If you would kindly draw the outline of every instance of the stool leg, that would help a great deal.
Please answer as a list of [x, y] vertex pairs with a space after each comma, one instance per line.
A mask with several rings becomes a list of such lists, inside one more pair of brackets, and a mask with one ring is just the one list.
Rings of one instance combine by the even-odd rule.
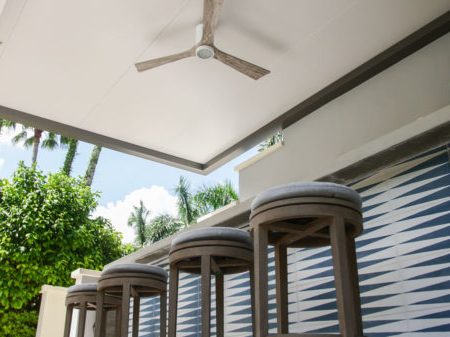
[[140, 305], [140, 299], [139, 294], [135, 293], [137, 294], [133, 297], [133, 322], [132, 333], [132, 337], [138, 337], [139, 331], [139, 325]]
[[82, 302], [80, 305], [78, 321], [77, 333], [77, 337], [84, 337], [85, 328], [86, 316], [86, 309], [87, 305], [86, 302]]
[[354, 290], [355, 294], [355, 300], [354, 298], [358, 320], [360, 327], [362, 336], [363, 332], [362, 313], [360, 296], [359, 281], [356, 250], [356, 246], [354, 238], [348, 237], [347, 240], [348, 245], [350, 254], [349, 259], [351, 269], [350, 270], [350, 277], [353, 281], [352, 289]]
[[162, 291], [160, 295], [160, 337], [166, 337], [167, 311], [167, 293], [166, 291]]
[[210, 323], [211, 301], [211, 257], [206, 255], [201, 257], [201, 282], [202, 306], [201, 310], [202, 314], [202, 337], [210, 337]]
[[115, 337], [120, 337], [121, 329], [121, 306], [119, 306], [116, 308], [115, 325]]
[[224, 275], [221, 273], [217, 273], [215, 277], [216, 281], [216, 336], [219, 337], [224, 337]]
[[362, 337], [362, 327], [361, 310], [359, 294], [359, 288], [357, 270], [355, 246], [353, 238], [347, 238], [344, 219], [340, 217], [334, 217], [332, 225], [330, 227], [330, 234], [332, 250], [336, 289], [339, 322], [340, 328], [340, 332], [343, 337]]
[[268, 244], [268, 230], [260, 226], [255, 226], [254, 231], [254, 274], [258, 276], [255, 279], [255, 306], [256, 332], [255, 337], [267, 337], [268, 333], [268, 256], [267, 252]]
[[251, 306], [251, 310], [252, 328], [252, 336], [255, 336], [256, 332], [256, 328], [255, 309], [255, 284], [254, 269], [254, 265], [250, 266], [249, 276], [250, 280], [250, 288]]
[[73, 304], [68, 304], [66, 310], [65, 326], [64, 331], [64, 337], [69, 337], [70, 335], [71, 326], [73, 313]]
[[168, 337], [176, 337], [177, 325], [177, 318], [178, 296], [178, 289], [179, 275], [179, 271], [176, 265], [171, 265], [170, 268], [169, 295], [169, 326]]
[[[103, 315], [102, 321], [101, 324], [101, 336], [106, 336], [107, 323], [108, 311], [109, 310], [104, 310]], [[96, 322], [95, 325], [97, 324]]]
[[278, 334], [288, 334], [289, 332], [288, 302], [288, 277], [287, 254], [287, 247], [283, 245], [277, 245], [275, 247], [276, 289], [277, 318], [277, 330]]
[[121, 337], [128, 337], [129, 324], [129, 320], [130, 292], [130, 284], [126, 282], [123, 286], [121, 312]]
[[104, 290], [97, 291], [96, 308], [95, 332], [94, 336], [97, 337], [104, 337], [103, 333], [102, 332], [102, 327], [104, 320], [103, 316], [105, 315], [103, 308], [104, 299], [105, 293], [104, 295]]

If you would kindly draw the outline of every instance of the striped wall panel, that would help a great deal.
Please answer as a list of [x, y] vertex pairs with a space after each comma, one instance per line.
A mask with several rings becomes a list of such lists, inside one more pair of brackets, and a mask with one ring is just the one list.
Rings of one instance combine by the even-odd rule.
[[[450, 337], [450, 167], [448, 147], [441, 147], [383, 171], [352, 185], [364, 199], [364, 233], [357, 239], [357, 251], [365, 335], [369, 337]], [[289, 250], [289, 297], [290, 327], [292, 332], [314, 332], [319, 333], [338, 332], [333, 274], [329, 247], [317, 249]], [[248, 274], [226, 277], [226, 337], [252, 337]], [[200, 337], [200, 286], [197, 277], [184, 275], [182, 279], [179, 312], [178, 337]], [[157, 336], [159, 307], [155, 300], [150, 300], [143, 305], [142, 323], [140, 336]], [[273, 254], [270, 252], [270, 328], [275, 333], [274, 281]]]

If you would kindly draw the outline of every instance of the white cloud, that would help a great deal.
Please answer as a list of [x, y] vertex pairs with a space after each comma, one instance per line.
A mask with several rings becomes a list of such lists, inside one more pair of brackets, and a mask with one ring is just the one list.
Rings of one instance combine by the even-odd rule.
[[108, 219], [110, 219], [114, 227], [123, 234], [123, 242], [128, 243], [133, 242], [135, 236], [134, 229], [127, 225], [128, 217], [133, 210], [133, 206], [138, 206], [141, 199], [145, 206], [150, 212], [150, 219], [160, 214], [165, 213], [175, 216], [177, 215], [177, 198], [171, 194], [163, 187], [153, 185], [149, 188], [142, 188], [134, 191], [124, 197], [124, 199], [109, 203], [105, 206], [98, 206], [93, 216], [102, 216]]
[[2, 168], [4, 166], [5, 160], [4, 158], [0, 158], [0, 172]]

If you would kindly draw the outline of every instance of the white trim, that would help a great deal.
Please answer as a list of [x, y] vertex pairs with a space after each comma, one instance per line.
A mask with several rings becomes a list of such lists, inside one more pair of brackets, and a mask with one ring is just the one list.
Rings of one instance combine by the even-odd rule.
[[237, 172], [238, 172], [250, 166], [276, 151], [277, 151], [284, 146], [284, 141], [275, 144], [269, 147], [250, 158], [238, 165], [233, 169]]
[[48, 292], [62, 292], [66, 293], [67, 292], [67, 288], [58, 286], [46, 285], [42, 285], [40, 293], [42, 294]]

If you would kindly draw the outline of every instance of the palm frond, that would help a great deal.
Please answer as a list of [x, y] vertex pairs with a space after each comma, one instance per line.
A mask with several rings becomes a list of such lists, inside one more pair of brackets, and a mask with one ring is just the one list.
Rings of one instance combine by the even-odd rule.
[[232, 202], [238, 199], [238, 195], [230, 181], [225, 181], [224, 183], [220, 183], [212, 186], [203, 185], [196, 193], [194, 197], [195, 207], [200, 210], [200, 214], [204, 215], [216, 210], [227, 205]]
[[150, 213], [145, 206], [141, 199], [139, 206], [133, 206], [133, 211], [130, 215], [128, 219], [128, 226], [134, 227], [136, 235], [136, 240], [139, 245], [144, 245], [146, 241], [146, 229], [148, 221], [147, 219]]
[[47, 149], [52, 150], [58, 147], [59, 146], [58, 135], [52, 132], [45, 132], [45, 134], [44, 138], [41, 143], [41, 147]]
[[175, 187], [175, 192], [178, 198], [178, 209], [180, 218], [182, 219], [186, 226], [194, 222], [198, 218], [198, 213], [193, 204], [193, 199], [192, 194], [190, 188], [190, 184], [185, 177], [181, 176], [178, 184], [176, 188]]
[[16, 127], [16, 123], [5, 119], [0, 119], [0, 135], [3, 128], [4, 129], [15, 129]]
[[31, 147], [33, 144], [33, 137], [29, 135], [28, 128], [24, 126], [22, 126], [22, 128], [20, 132], [13, 136], [11, 140], [13, 144], [16, 144], [23, 143], [23, 145], [27, 148]]
[[66, 148], [70, 145], [69, 144], [75, 139], [61, 135], [59, 135], [59, 144], [62, 148]]
[[183, 223], [178, 219], [168, 214], [161, 214], [154, 218], [150, 222], [146, 228], [146, 239], [147, 239], [146, 243], [153, 243], [163, 239], [179, 231], [183, 227]]

